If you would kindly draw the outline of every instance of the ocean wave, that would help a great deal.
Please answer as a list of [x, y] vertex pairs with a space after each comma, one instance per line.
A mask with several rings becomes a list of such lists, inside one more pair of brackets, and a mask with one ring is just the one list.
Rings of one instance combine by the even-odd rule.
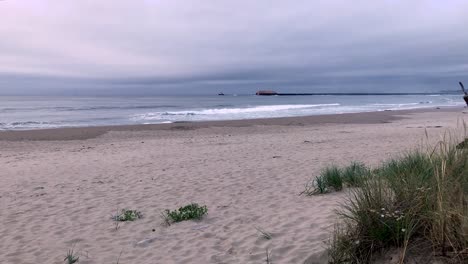
[[139, 109], [150, 109], [171, 108], [175, 108], [178, 106], [170, 105], [142, 105], [140, 106], [104, 106], [84, 107], [80, 107], [67, 109], [64, 111], [85, 111], [104, 110], [118, 110]]
[[272, 113], [284, 111], [296, 110], [311, 109], [325, 107], [335, 107], [341, 105], [337, 103], [333, 103], [331, 104], [316, 104], [294, 105], [271, 105], [250, 107], [238, 108], [217, 108], [198, 110], [174, 111], [159, 112], [155, 112], [137, 115], [132, 119], [136, 120], [140, 119], [147, 120], [151, 120], [160, 119], [165, 117], [169, 118], [172, 116], [190, 117], [191, 116], [233, 116], [253, 114]]
[[221, 108], [207, 109], [195, 111], [185, 111], [169, 112], [165, 112], [169, 115], [209, 115], [232, 114], [252, 113], [265, 112], [269, 112], [290, 110], [301, 109], [322, 107], [333, 106], [338, 106], [341, 104], [335, 103], [331, 104], [317, 104], [295, 105], [272, 105], [260, 106], [241, 108]]
[[152, 109], [171, 108], [175, 108], [178, 106], [172, 105], [130, 105], [128, 106], [99, 106], [79, 107], [57, 106], [49, 107], [51, 106], [45, 107], [14, 107], [0, 108], [0, 112], [4, 112], [27, 111], [40, 111], [44, 110], [49, 111], [56, 111], [60, 112], [65, 111], [86, 111], [109, 110], [120, 110], [143, 109]]
[[15, 122], [6, 122], [0, 123], [0, 130], [10, 130], [23, 129], [42, 128], [53, 128], [61, 126], [58, 123], [52, 122], [29, 121], [17, 121]]
[[384, 103], [379, 103], [371, 104], [372, 106], [383, 107], [398, 107], [413, 106], [421, 104], [420, 102], [418, 103], [406, 103], [400, 104]]

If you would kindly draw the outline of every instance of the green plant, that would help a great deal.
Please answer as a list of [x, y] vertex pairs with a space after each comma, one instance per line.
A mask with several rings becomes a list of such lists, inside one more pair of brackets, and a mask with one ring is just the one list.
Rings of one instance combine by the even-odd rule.
[[[122, 209], [120, 212], [113, 216], [112, 215], [112, 220], [121, 222], [126, 221], [134, 221], [143, 217], [142, 213], [136, 210]], [[116, 231], [118, 228], [118, 226], [116, 226]]]
[[305, 190], [299, 194], [304, 194], [309, 196], [319, 194], [323, 194], [328, 192], [331, 190], [339, 191], [342, 189], [343, 185], [342, 173], [340, 169], [336, 166], [330, 166], [332, 167], [327, 167], [321, 171], [320, 175], [308, 181], [305, 186]]
[[361, 255], [366, 252], [357, 252], [360, 242], [355, 235], [350, 233], [354, 229], [344, 226], [344, 224], [336, 224], [333, 235], [329, 243], [328, 252], [328, 262], [331, 264], [354, 263], [359, 263], [359, 260], [355, 258], [357, 255]]
[[317, 177], [311, 179], [306, 183], [304, 191], [303, 191], [298, 195], [306, 194], [304, 195], [310, 196], [318, 194], [323, 194], [328, 192], [328, 189], [325, 182], [323, 178], [323, 176], [315, 176]]
[[343, 182], [341, 174], [341, 169], [336, 166], [333, 165], [324, 169], [321, 174], [318, 178], [321, 178], [323, 181], [325, 186], [333, 188], [336, 192], [341, 190], [343, 186]]
[[[413, 151], [384, 163], [379, 167], [371, 172], [358, 183], [359, 188], [351, 189], [349, 198], [343, 205], [339, 213], [343, 218], [342, 224], [336, 227], [329, 249], [330, 263], [369, 263], [374, 254], [383, 250], [393, 248], [401, 248], [400, 259], [402, 264], [408, 254], [416, 254], [415, 249], [428, 251], [424, 253], [417, 253], [431, 256], [438, 255], [451, 258], [463, 263], [467, 262], [468, 240], [468, 208], [467, 204], [468, 190], [468, 150], [458, 148], [453, 144], [442, 142], [430, 151]], [[414, 245], [431, 245], [423, 247]]]
[[324, 193], [328, 192], [328, 187], [327, 189], [326, 183], [322, 176], [317, 176], [315, 179], [314, 185], [315, 189], [314, 187], [312, 194], [316, 193], [320, 194], [324, 194]]
[[68, 250], [68, 251], [64, 260], [65, 262], [66, 260], [67, 264], [71, 264], [76, 263], [79, 261], [79, 257], [75, 256], [73, 247], [72, 249]]
[[359, 186], [361, 182], [364, 178], [370, 174], [370, 170], [365, 166], [365, 164], [357, 162], [352, 162], [349, 166], [345, 167], [342, 171], [342, 181], [348, 185], [346, 186], [355, 187]]
[[163, 215], [166, 220], [167, 223], [178, 222], [195, 219], [201, 219], [208, 211], [207, 207], [205, 206], [200, 206], [196, 203], [194, 203], [187, 205], [179, 208], [179, 209], [173, 211], [166, 209], [164, 214]]

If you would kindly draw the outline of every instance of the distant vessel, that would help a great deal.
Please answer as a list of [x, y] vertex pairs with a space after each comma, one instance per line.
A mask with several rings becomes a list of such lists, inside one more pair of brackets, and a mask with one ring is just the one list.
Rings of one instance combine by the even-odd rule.
[[219, 96], [223, 96], [226, 95], [222, 92], [218, 93]]
[[276, 91], [270, 90], [260, 90], [256, 92], [256, 95], [269, 96], [273, 95], [277, 95], [278, 93]]

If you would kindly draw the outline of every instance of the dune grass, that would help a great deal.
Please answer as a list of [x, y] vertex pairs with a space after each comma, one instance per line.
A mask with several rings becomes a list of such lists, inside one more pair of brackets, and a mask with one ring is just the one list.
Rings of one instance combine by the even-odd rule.
[[340, 168], [335, 165], [329, 166], [322, 170], [320, 174], [306, 183], [305, 190], [301, 193], [309, 196], [318, 194], [322, 194], [327, 193], [333, 191], [341, 191], [344, 186], [352, 187], [356, 187], [360, 185], [362, 178], [366, 177], [371, 171], [362, 163], [358, 162], [352, 162], [348, 167]]
[[360, 186], [362, 179], [369, 175], [370, 171], [365, 165], [365, 164], [359, 162], [353, 161], [349, 166], [345, 167], [342, 171], [341, 177], [342, 177], [344, 183], [349, 187], [356, 187]]
[[342, 189], [343, 185], [343, 180], [341, 174], [341, 169], [334, 165], [333, 166], [327, 167], [321, 171], [320, 175], [319, 175], [312, 179], [306, 184], [305, 189], [301, 194], [311, 195], [327, 193], [331, 191], [338, 191]]
[[342, 173], [341, 169], [336, 166], [332, 166], [324, 169], [319, 177], [322, 177], [324, 183], [325, 183], [326, 187], [335, 191], [339, 191], [343, 188], [343, 184]]
[[[399, 255], [399, 263], [403, 263], [408, 255], [413, 255], [436, 257], [441, 257], [457, 263], [468, 263], [468, 149], [458, 147], [454, 144], [442, 142], [428, 151], [413, 151], [402, 156], [384, 163], [373, 171], [367, 170], [355, 185], [360, 187], [350, 189], [350, 197], [343, 205], [339, 212], [344, 221], [335, 227], [329, 250], [329, 263], [369, 263], [378, 255], [390, 249], [398, 249]], [[353, 171], [359, 171], [366, 166], [354, 166]], [[349, 179], [348, 184], [357, 182]], [[343, 176], [350, 179], [354, 177]]]

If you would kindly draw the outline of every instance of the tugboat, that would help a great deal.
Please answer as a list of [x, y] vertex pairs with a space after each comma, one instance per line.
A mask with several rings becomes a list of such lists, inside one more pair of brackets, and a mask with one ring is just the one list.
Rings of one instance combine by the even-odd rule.
[[222, 92], [218, 93], [219, 96], [223, 96], [226, 95]]

